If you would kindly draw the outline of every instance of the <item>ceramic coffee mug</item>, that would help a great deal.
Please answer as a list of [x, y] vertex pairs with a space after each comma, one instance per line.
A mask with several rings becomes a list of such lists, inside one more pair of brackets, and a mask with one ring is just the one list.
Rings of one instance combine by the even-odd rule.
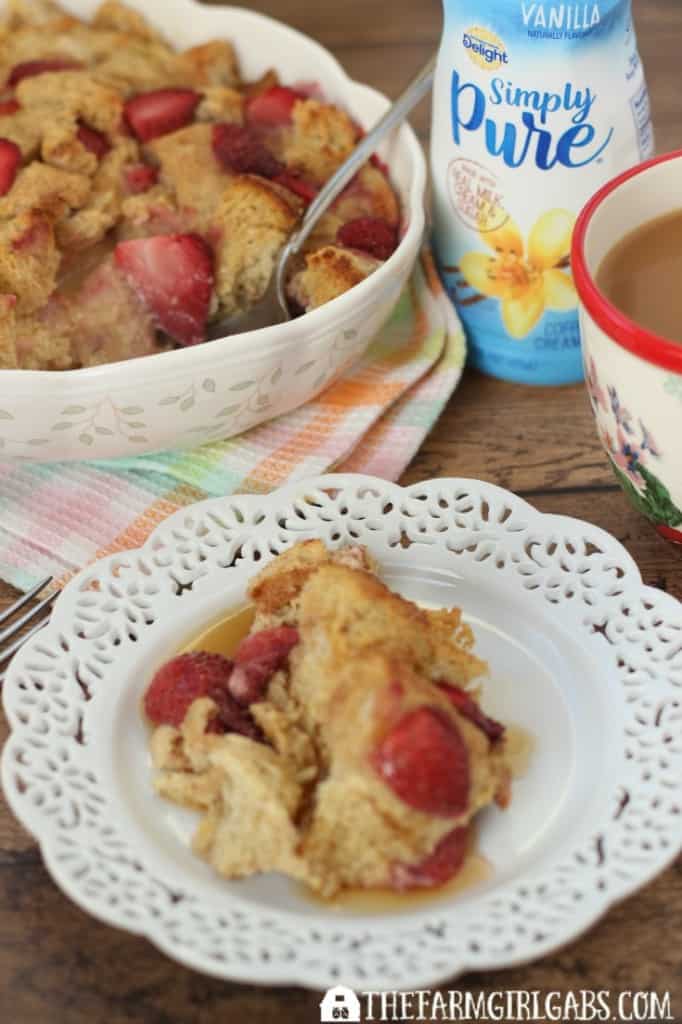
[[610, 182], [591, 199], [580, 215], [573, 238], [572, 267], [579, 298], [582, 347], [586, 381], [599, 435], [617, 478], [630, 501], [666, 539], [682, 544], [682, 344], [664, 339], [635, 323], [613, 306], [597, 286], [596, 275], [605, 256], [626, 235], [655, 218], [682, 209], [682, 151], [656, 158], [627, 172]]

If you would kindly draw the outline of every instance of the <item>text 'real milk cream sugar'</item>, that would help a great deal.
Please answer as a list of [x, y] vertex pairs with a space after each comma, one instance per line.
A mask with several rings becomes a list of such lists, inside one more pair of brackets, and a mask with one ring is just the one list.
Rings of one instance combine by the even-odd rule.
[[435, 84], [432, 156], [436, 248], [441, 274], [468, 332], [471, 363], [486, 373], [512, 380], [540, 384], [570, 383], [582, 377], [576, 294], [569, 264], [570, 242], [576, 217], [586, 200], [610, 178], [653, 154], [653, 135], [646, 84], [638, 53], [629, 0], [594, 0], [576, 3], [553, 0], [445, 0], [445, 25]]

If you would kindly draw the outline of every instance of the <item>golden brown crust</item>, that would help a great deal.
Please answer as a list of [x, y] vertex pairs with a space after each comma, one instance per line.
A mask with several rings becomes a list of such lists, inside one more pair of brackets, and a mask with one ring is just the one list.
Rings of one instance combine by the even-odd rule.
[[233, 88], [221, 86], [208, 86], [202, 90], [202, 98], [196, 110], [196, 119], [202, 121], [242, 124], [244, 120], [244, 97], [242, 93]]
[[178, 55], [176, 62], [176, 74], [178, 81], [196, 88], [212, 87], [238, 87], [241, 83], [238, 59], [232, 44], [224, 40], [215, 40], [192, 48]]
[[305, 255], [306, 268], [294, 276], [289, 285], [289, 294], [304, 310], [310, 310], [323, 305], [349, 290], [372, 274], [382, 263], [366, 254], [330, 245]]
[[17, 296], [16, 310], [17, 314], [31, 313], [45, 305], [55, 288], [60, 255], [56, 242], [52, 218], [42, 211], [33, 209], [24, 211], [10, 220], [0, 224], [0, 292]]
[[23, 79], [16, 88], [17, 98], [22, 107], [49, 110], [51, 119], [81, 119], [93, 128], [108, 135], [117, 135], [122, 128], [123, 100], [118, 91], [99, 82], [88, 71], [72, 71], [50, 72]]
[[77, 210], [85, 205], [91, 192], [91, 180], [85, 175], [72, 173], [55, 168], [39, 162], [33, 162], [21, 170], [8, 194], [0, 199], [0, 219], [7, 219], [31, 209], [39, 209], [59, 220], [70, 210]]
[[366, 549], [358, 545], [342, 548], [337, 552], [329, 550], [322, 541], [313, 539], [299, 543], [281, 554], [258, 574], [250, 584], [248, 595], [257, 607], [259, 617], [266, 620], [274, 616], [283, 621], [294, 621], [298, 614], [297, 601], [306, 583], [322, 566], [337, 564], [346, 565], [369, 572], [376, 572], [377, 568]]
[[16, 316], [15, 312], [16, 296], [12, 295], [0, 294], [0, 369], [12, 369], [17, 368], [17, 357], [15, 341], [15, 330]]
[[45, 118], [39, 115], [35, 116], [35, 111], [20, 110], [12, 114], [3, 116], [0, 121], [0, 130], [3, 137], [15, 143], [21, 151], [25, 161], [38, 156], [45, 128]]
[[46, 306], [16, 319], [15, 330], [15, 343], [18, 368], [32, 370], [46, 369], [51, 370], [63, 370], [73, 368], [72, 338], [72, 325], [68, 306], [61, 298], [51, 297]]
[[96, 244], [101, 241], [120, 218], [126, 193], [124, 177], [125, 169], [139, 161], [139, 147], [133, 139], [119, 138], [109, 152], [100, 159], [92, 179], [87, 200], [72, 216], [57, 225], [57, 239], [63, 250], [80, 249]]
[[163, 37], [157, 30], [153, 28], [144, 16], [117, 0], [104, 0], [96, 12], [91, 23], [94, 28], [112, 30], [132, 35], [148, 40], [165, 43]]
[[229, 181], [217, 210], [215, 223], [220, 234], [215, 246], [216, 260], [216, 291], [221, 311], [228, 314], [252, 305], [262, 297], [270, 280], [277, 257], [289, 234], [300, 216], [301, 205], [290, 192], [265, 179], [252, 175], [237, 175]]
[[177, 207], [197, 215], [197, 225], [205, 229], [215, 220], [215, 212], [231, 179], [231, 175], [223, 170], [214, 156], [212, 145], [213, 125], [206, 123], [195, 123], [175, 132], [161, 137], [149, 143], [146, 148], [154, 162], [159, 165], [159, 184], [173, 194]]
[[339, 108], [311, 99], [295, 102], [292, 113], [292, 127], [282, 132], [281, 153], [284, 163], [318, 185], [324, 183], [350, 154], [357, 143], [357, 129], [349, 115]]
[[7, 0], [5, 7], [4, 21], [6, 26], [11, 29], [15, 29], [28, 26], [42, 26], [62, 16], [63, 12], [61, 8], [51, 0]]
[[125, 99], [137, 93], [180, 84], [177, 80], [175, 72], [176, 55], [170, 47], [161, 42], [150, 42], [137, 36], [122, 36], [116, 35], [116, 44], [109, 49], [103, 59], [97, 61], [92, 73], [97, 80], [120, 91]]

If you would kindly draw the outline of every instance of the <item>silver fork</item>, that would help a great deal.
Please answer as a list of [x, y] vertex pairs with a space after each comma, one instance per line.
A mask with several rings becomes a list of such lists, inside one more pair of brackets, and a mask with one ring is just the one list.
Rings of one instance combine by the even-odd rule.
[[[4, 681], [6, 668], [9, 662], [26, 641], [44, 627], [50, 619], [52, 606], [59, 594], [58, 590], [38, 603], [28, 608], [21, 617], [16, 617], [34, 598], [38, 597], [52, 581], [51, 576], [36, 585], [8, 608], [0, 613], [0, 685]], [[34, 624], [25, 632], [21, 631], [32, 623]]]

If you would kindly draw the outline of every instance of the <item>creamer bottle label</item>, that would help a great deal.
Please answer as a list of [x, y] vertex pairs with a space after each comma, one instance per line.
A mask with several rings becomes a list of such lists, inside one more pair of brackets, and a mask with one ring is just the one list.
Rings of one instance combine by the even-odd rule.
[[498, 376], [538, 383], [561, 383], [581, 378], [576, 292], [572, 280], [569, 256], [575, 218], [586, 200], [611, 177], [651, 155], [654, 146], [648, 99], [631, 17], [630, 0], [598, 0], [575, 3], [514, 0], [445, 0], [445, 26], [435, 86], [432, 155], [435, 209], [435, 243], [442, 276], [468, 331], [473, 364]]

